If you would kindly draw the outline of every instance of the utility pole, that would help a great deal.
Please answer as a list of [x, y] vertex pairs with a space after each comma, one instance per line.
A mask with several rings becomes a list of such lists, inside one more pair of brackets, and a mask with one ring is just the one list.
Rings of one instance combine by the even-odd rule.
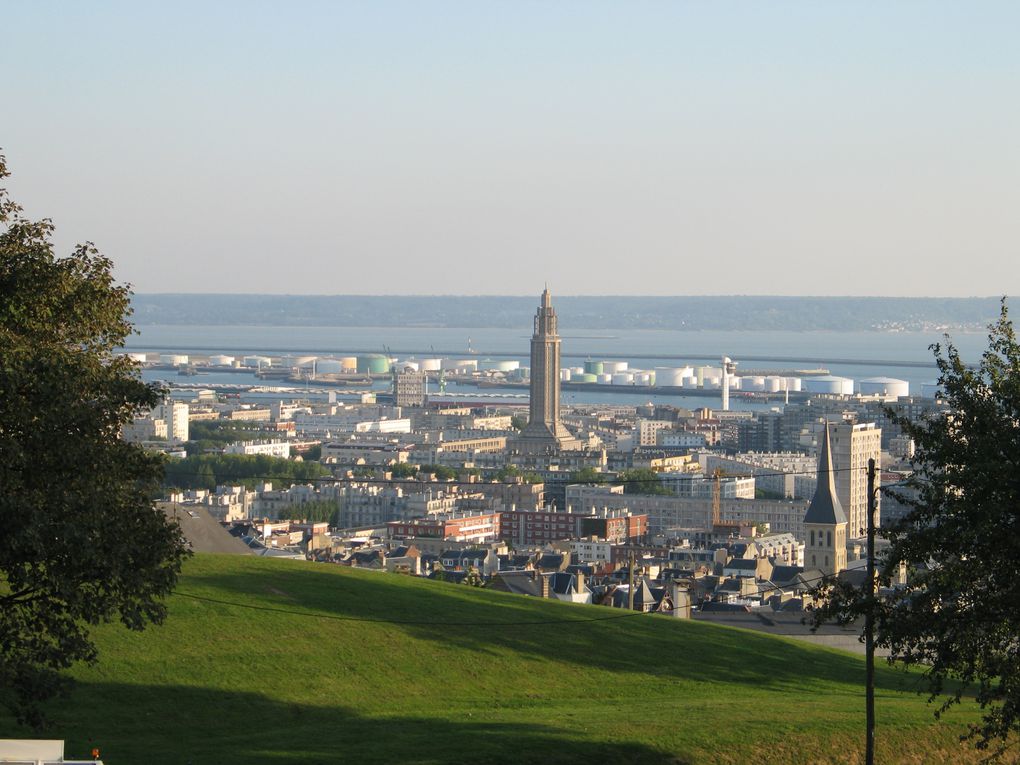
[[633, 550], [631, 550], [629, 558], [629, 579], [628, 606], [629, 610], [634, 611], [634, 578], [635, 556]]
[[869, 459], [867, 477], [867, 562], [865, 628], [866, 670], [866, 765], [874, 765], [875, 733], [874, 685], [874, 614], [876, 590], [875, 583], [875, 545], [876, 465], [874, 459]]

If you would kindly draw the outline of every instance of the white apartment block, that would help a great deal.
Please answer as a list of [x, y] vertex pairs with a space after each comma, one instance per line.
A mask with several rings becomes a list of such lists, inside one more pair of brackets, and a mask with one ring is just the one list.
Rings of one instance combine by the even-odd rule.
[[224, 454], [257, 455], [264, 455], [283, 458], [289, 458], [291, 454], [291, 443], [283, 441], [246, 441], [242, 442], [236, 442], [227, 446], [224, 450]]
[[[876, 490], [880, 483], [881, 469], [881, 429], [873, 423], [840, 422], [829, 426], [836, 493], [847, 517], [848, 523], [848, 538], [853, 539], [865, 536], [867, 523], [867, 467], [869, 458], [876, 461]], [[875, 517], [876, 526], [880, 525], [880, 493], [876, 499], [877, 507]]]
[[674, 423], [670, 421], [641, 419], [637, 421], [636, 428], [638, 435], [638, 446], [655, 446], [657, 442], [656, 436], [659, 431], [665, 430], [673, 427]]

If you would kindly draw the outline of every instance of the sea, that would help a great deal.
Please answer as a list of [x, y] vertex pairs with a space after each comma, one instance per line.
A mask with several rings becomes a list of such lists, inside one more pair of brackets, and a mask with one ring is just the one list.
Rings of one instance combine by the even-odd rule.
[[[706, 331], [626, 329], [571, 330], [560, 325], [563, 366], [580, 366], [585, 359], [625, 360], [635, 369], [688, 365], [717, 364], [724, 355], [738, 363], [737, 372], [827, 369], [831, 374], [856, 379], [885, 376], [908, 381], [912, 394], [919, 394], [921, 384], [935, 382], [938, 376], [931, 345], [938, 343], [944, 348], [948, 338], [939, 332], [737, 331]], [[160, 352], [288, 355], [292, 354], [333, 356], [383, 352], [402, 359], [444, 357], [516, 359], [527, 366], [531, 328], [355, 327], [239, 325], [139, 325], [125, 344], [126, 350]], [[608, 385], [606, 392], [563, 392], [563, 403], [636, 403], [639, 399], [682, 406], [712, 405], [709, 399], [657, 395], [651, 387], [646, 397], [612, 391]], [[223, 371], [182, 379], [164, 370], [145, 370], [144, 379], [196, 383], [255, 383], [250, 373]], [[948, 337], [966, 363], [975, 363], [987, 346], [987, 334], [975, 332], [954, 332]], [[733, 408], [762, 408], [760, 404], [732, 401]]]

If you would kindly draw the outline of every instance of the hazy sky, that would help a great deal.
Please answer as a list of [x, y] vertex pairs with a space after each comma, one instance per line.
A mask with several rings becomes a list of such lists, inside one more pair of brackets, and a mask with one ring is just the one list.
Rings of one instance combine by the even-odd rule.
[[61, 249], [89, 238], [117, 263], [117, 274], [141, 292], [462, 293], [538, 294], [545, 280], [559, 294], [720, 294], [988, 295], [1020, 292], [1020, 2], [591, 2], [429, 2], [37, 2], [0, 5], [0, 142], [14, 176], [8, 185], [30, 214], [54, 218]]

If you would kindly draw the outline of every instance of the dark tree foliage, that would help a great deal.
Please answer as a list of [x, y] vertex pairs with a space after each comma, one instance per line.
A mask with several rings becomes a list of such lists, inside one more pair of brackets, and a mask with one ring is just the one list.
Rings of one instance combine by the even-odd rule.
[[[137, 413], [159, 403], [159, 391], [142, 383], [132, 362], [113, 352], [129, 334], [129, 290], [112, 279], [112, 264], [90, 244], [79, 245], [68, 257], [56, 258], [51, 241], [52, 223], [26, 220], [5, 189], [0, 189], [0, 527], [0, 700], [24, 723], [43, 724], [41, 702], [69, 689], [71, 681], [61, 672], [77, 661], [94, 662], [98, 655], [89, 635], [91, 626], [115, 619], [134, 630], [163, 620], [167, 612], [162, 600], [174, 587], [186, 552], [177, 526], [155, 509], [152, 500], [162, 479], [162, 458], [119, 440], [119, 429]], [[0, 180], [8, 176], [4, 159], [0, 155]]]
[[279, 513], [279, 519], [284, 520], [305, 521], [313, 523], [327, 521], [330, 526], [336, 527], [339, 522], [340, 509], [338, 500], [317, 500], [306, 502], [296, 503], [283, 509]]
[[628, 494], [667, 495], [673, 495], [672, 491], [662, 483], [659, 474], [648, 468], [636, 468], [630, 470], [626, 470], [619, 473], [617, 482], [624, 484], [624, 492]]
[[874, 608], [878, 645], [890, 648], [894, 662], [923, 666], [933, 701], [939, 700], [938, 716], [972, 690], [984, 711], [982, 722], [970, 731], [981, 749], [1020, 730], [1020, 350], [1003, 300], [999, 320], [990, 327], [989, 346], [976, 368], [968, 368], [951, 342], [933, 346], [948, 412], [917, 423], [895, 419], [915, 441], [914, 473], [904, 486], [884, 490], [911, 508], [902, 525], [880, 531], [891, 543], [880, 564], [879, 583], [888, 588], [903, 563], [909, 571], [905, 588], [883, 589], [875, 599], [842, 583], [828, 582], [821, 592], [832, 600], [817, 613], [816, 622], [831, 618], [847, 622]]
[[263, 482], [272, 482], [276, 488], [291, 486], [296, 483], [303, 483], [330, 476], [329, 470], [320, 463], [293, 460], [265, 455], [202, 454], [167, 461], [165, 469], [165, 485], [169, 487], [191, 489], [215, 489], [219, 484], [243, 485], [251, 489]]

